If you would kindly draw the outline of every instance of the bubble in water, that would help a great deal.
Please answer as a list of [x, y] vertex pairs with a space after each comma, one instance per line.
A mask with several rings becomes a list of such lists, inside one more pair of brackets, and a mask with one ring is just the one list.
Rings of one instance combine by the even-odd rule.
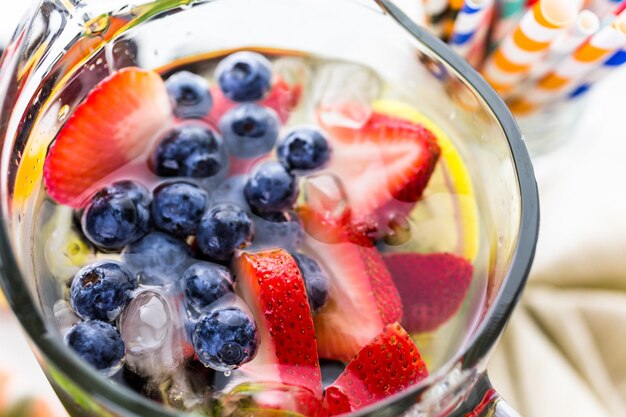
[[314, 89], [314, 101], [319, 112], [318, 116], [324, 125], [357, 129], [363, 126], [371, 116], [372, 112], [371, 104], [380, 96], [382, 81], [372, 70], [360, 65], [345, 63], [331, 63], [321, 68]]
[[63, 121], [67, 116], [69, 112], [69, 105], [65, 104], [59, 110], [58, 115], [57, 117], [59, 121]]
[[173, 372], [184, 360], [184, 348], [188, 343], [185, 336], [184, 323], [180, 310], [174, 298], [152, 290], [145, 290], [136, 295], [123, 313], [119, 321], [119, 329], [127, 349], [127, 365], [131, 370], [139, 375], [159, 379]]

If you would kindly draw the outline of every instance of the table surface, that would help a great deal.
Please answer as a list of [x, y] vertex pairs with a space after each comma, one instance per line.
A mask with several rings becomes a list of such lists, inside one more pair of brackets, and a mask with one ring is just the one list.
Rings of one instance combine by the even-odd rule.
[[[626, 195], [624, 191], [626, 142], [624, 100], [626, 92], [626, 70], [602, 82], [589, 96], [589, 104], [570, 143], [534, 161], [541, 199], [542, 225], [537, 255], [528, 289], [490, 365], [490, 372], [495, 383], [523, 414], [530, 417], [553, 416], [582, 417], [587, 415], [614, 417], [626, 415], [626, 365], [620, 367], [609, 362], [615, 350], [626, 345], [626, 311], [614, 313], [624, 319], [622, 328], [610, 327], [602, 337], [620, 340], [621, 346], [591, 350], [583, 348], [589, 343], [567, 340], [572, 334], [553, 329], [539, 318], [537, 311], [548, 311], [553, 321], [562, 316], [565, 328], [571, 322], [572, 310], [554, 308], [555, 300], [576, 293], [583, 301], [576, 301], [576, 306], [592, 299], [605, 307], [617, 298], [619, 305], [626, 305], [626, 215]], [[64, 415], [27, 345], [16, 321], [8, 311], [0, 311], [0, 334], [5, 335], [0, 346], [0, 389], [8, 379], [10, 399], [32, 394], [48, 399], [53, 415]], [[28, 1], [0, 0], [0, 45], [10, 36]], [[581, 368], [580, 362], [566, 346], [577, 345], [578, 354], [595, 364], [594, 369]], [[546, 298], [546, 291], [558, 291]], [[617, 397], [606, 394], [613, 389]], [[584, 316], [584, 310], [575, 312]]]

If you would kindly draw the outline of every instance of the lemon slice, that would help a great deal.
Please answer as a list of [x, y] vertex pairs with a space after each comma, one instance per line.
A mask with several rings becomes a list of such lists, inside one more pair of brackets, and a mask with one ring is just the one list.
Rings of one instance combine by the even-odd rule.
[[429, 252], [448, 252], [462, 256], [471, 261], [476, 258], [479, 246], [479, 217], [473, 185], [468, 169], [454, 144], [446, 133], [419, 111], [404, 103], [390, 100], [379, 100], [372, 105], [375, 112], [421, 124], [432, 132], [436, 137], [441, 150], [441, 157], [424, 193], [422, 199], [413, 211], [411, 215], [414, 238], [407, 244], [397, 248], [402, 251]]
[[61, 282], [65, 282], [68, 278], [76, 274], [81, 267], [95, 260], [95, 255], [93, 247], [73, 228], [73, 212], [71, 208], [66, 206], [56, 206], [49, 222], [44, 225], [41, 232], [43, 242], [45, 242], [44, 251], [44, 258], [50, 272], [55, 277]]

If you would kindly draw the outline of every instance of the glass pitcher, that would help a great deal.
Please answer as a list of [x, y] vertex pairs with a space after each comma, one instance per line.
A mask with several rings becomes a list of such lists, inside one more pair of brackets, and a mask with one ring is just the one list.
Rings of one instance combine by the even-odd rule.
[[[363, 64], [404, 87], [422, 112], [448, 133], [468, 164], [482, 225], [488, 269], [484, 293], [473, 306], [477, 319], [466, 321], [456, 338], [458, 343], [426, 380], [354, 414], [365, 416], [517, 416], [490, 385], [486, 372], [487, 360], [522, 291], [532, 262], [537, 238], [539, 214], [537, 191], [531, 164], [522, 136], [507, 108], [485, 81], [446, 45], [412, 22], [391, 0], [42, 0], [33, 5], [4, 54], [0, 75], [0, 113], [2, 225], [0, 232], [2, 287], [14, 311], [29, 336], [40, 363], [63, 404], [73, 416], [179, 416], [185, 414], [160, 406], [123, 386], [110, 382], [71, 353], [49, 321], [55, 292], [37, 284], [32, 271], [33, 255], [29, 231], [35, 218], [43, 165], [38, 153], [48, 148], [62, 124], [56, 116], [70, 113], [92, 88], [113, 71], [127, 66], [164, 70], [173, 62], [191, 61], [225, 51], [249, 48], [293, 51]], [[18, 182], [19, 171], [29, 174]]]

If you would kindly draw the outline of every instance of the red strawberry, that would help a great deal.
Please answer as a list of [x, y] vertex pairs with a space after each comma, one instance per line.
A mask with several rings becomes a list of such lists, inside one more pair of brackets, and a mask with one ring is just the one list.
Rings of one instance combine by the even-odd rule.
[[[302, 85], [290, 85], [281, 78], [277, 76], [269, 95], [259, 103], [275, 110], [283, 123], [287, 120], [292, 110], [298, 105], [301, 95], [302, 89]], [[209, 122], [216, 127], [222, 115], [237, 105], [237, 103], [231, 101], [225, 97], [217, 84], [211, 90], [213, 101], [213, 107], [209, 116]]]
[[[322, 394], [321, 377], [314, 328], [304, 282], [294, 258], [283, 249], [252, 254], [243, 253], [235, 262], [238, 290], [252, 311], [257, 323], [261, 337], [261, 341], [256, 358], [241, 368], [250, 378], [267, 382], [277, 382], [287, 385], [304, 387], [312, 392], [316, 401], [320, 401]], [[302, 404], [305, 409], [312, 409], [311, 404]]]
[[315, 327], [320, 357], [344, 361], [348, 361], [366, 344], [376, 336], [385, 325], [400, 320], [402, 316], [402, 306], [400, 297], [379, 252], [372, 244], [370, 239], [357, 233], [348, 226], [329, 222], [324, 224], [329, 240], [321, 241], [313, 237], [308, 237], [305, 242], [306, 251], [323, 265], [330, 276], [331, 283], [328, 303], [315, 318]]
[[421, 125], [401, 119], [374, 113], [363, 127], [357, 130], [353, 129], [329, 126], [324, 126], [334, 139], [334, 153], [329, 170], [337, 175], [344, 183], [355, 220], [368, 221], [377, 214], [383, 215], [390, 211], [409, 211], [420, 197], [430, 178], [440, 154], [440, 149], [433, 134]]
[[447, 253], [432, 254], [402, 253], [392, 253], [384, 256], [385, 262], [401, 295], [404, 308], [404, 315], [403, 324], [409, 332], [425, 332], [434, 330], [451, 317], [458, 309], [464, 300], [473, 276], [473, 265], [463, 258]]
[[85, 100], [78, 106], [60, 131], [47, 156], [44, 166], [44, 182], [49, 195], [59, 203], [79, 208], [85, 203], [91, 192], [100, 187], [102, 180], [116, 170], [139, 156], [151, 147], [151, 143], [169, 123], [171, 119], [171, 104], [163, 81], [157, 73], [134, 67], [128, 67], [118, 71], [102, 81], [89, 93]]
[[347, 366], [344, 371], [331, 386], [326, 389], [323, 407], [322, 415], [328, 417], [358, 410], [399, 392], [424, 379], [428, 376], [428, 372], [417, 348], [405, 330], [396, 322], [385, 327], [380, 334], [367, 344]]

